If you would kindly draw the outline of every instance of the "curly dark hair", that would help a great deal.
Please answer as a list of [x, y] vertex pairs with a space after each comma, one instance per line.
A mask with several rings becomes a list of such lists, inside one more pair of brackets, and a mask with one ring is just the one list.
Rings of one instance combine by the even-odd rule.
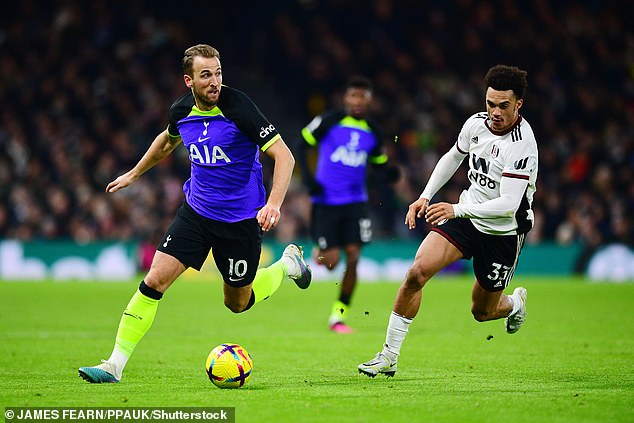
[[485, 88], [492, 88], [501, 91], [512, 90], [517, 99], [523, 99], [524, 97], [527, 86], [527, 72], [514, 66], [497, 65], [489, 69], [484, 79], [485, 84]]

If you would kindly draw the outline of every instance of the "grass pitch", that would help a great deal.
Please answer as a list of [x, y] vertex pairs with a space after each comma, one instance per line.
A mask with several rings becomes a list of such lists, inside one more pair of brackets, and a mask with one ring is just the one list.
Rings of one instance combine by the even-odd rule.
[[[528, 289], [528, 314], [526, 323], [516, 335], [505, 334], [502, 321], [478, 323], [470, 316], [471, 278], [436, 278], [425, 288], [422, 307], [403, 346], [396, 377], [370, 379], [357, 373], [357, 364], [373, 356], [383, 344], [389, 312], [399, 284], [389, 283], [361, 284], [355, 296], [350, 321], [356, 332], [351, 335], [337, 335], [327, 330], [326, 321], [338, 288], [335, 283], [317, 283], [302, 292], [289, 283], [274, 296], [245, 314], [235, 315], [223, 307], [220, 282], [178, 281], [166, 294], [151, 330], [140, 343], [119, 384], [91, 385], [78, 378], [77, 367], [96, 364], [110, 355], [120, 314], [139, 282], [112, 283], [0, 282], [0, 406], [122, 406], [235, 407], [237, 422], [381, 422], [385, 421], [466, 422], [601, 422], [634, 421], [634, 284], [592, 284], [579, 279], [515, 278], [512, 288], [520, 282]], [[221, 390], [212, 385], [204, 371], [205, 358], [214, 345], [236, 341], [249, 351], [254, 361], [254, 372], [245, 389]]]

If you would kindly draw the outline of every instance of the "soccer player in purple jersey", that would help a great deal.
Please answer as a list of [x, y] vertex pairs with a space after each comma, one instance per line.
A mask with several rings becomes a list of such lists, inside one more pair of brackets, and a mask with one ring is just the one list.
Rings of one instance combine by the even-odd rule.
[[[224, 304], [233, 312], [240, 313], [272, 295], [286, 278], [290, 278], [303, 290], [311, 283], [311, 271], [304, 261], [302, 249], [293, 243], [287, 246], [280, 260], [265, 268], [258, 269], [263, 232], [271, 230], [279, 223], [281, 206], [288, 188], [295, 162], [294, 158], [278, 132], [245, 93], [224, 85], [219, 52], [209, 45], [199, 44], [186, 49], [183, 60], [184, 82], [189, 91], [174, 102], [170, 109], [168, 127], [156, 137], [145, 154], [133, 168], [108, 184], [105, 190], [111, 194], [126, 187], [170, 154], [182, 143], [188, 151], [191, 164], [191, 176], [184, 184], [185, 201], [159, 244], [149, 271], [123, 312], [111, 356], [100, 365], [79, 368], [79, 376], [92, 383], [119, 382], [124, 368], [139, 341], [150, 328], [163, 294], [188, 267], [200, 270], [210, 251], [224, 280]], [[262, 168], [259, 158], [260, 150], [274, 160], [272, 187], [267, 200], [262, 178]]]
[[[395, 374], [401, 347], [410, 325], [420, 308], [423, 287], [439, 271], [457, 260], [473, 258], [475, 280], [472, 291], [471, 313], [478, 322], [504, 318], [507, 333], [516, 333], [525, 321], [527, 289], [518, 286], [510, 296], [503, 293], [515, 271], [526, 234], [533, 226], [534, 217], [531, 208], [538, 172], [538, 152], [536, 140], [530, 125], [519, 113], [527, 85], [526, 72], [515, 67], [499, 65], [490, 68], [484, 79], [486, 111], [474, 114], [465, 123], [454, 146], [439, 160], [420, 198], [410, 205], [404, 223], [412, 230], [416, 225], [416, 218], [423, 218], [434, 227], [422, 242], [404, 281], [397, 294], [389, 320], [384, 348], [370, 360], [358, 366], [358, 371], [371, 377], [381, 373], [391, 377]], [[429, 205], [430, 200], [454, 174], [466, 157], [468, 158], [470, 187], [461, 194], [458, 204], [441, 202]]]
[[[381, 132], [373, 122], [366, 117], [372, 98], [372, 85], [367, 78], [356, 76], [348, 81], [343, 98], [344, 110], [331, 111], [316, 117], [302, 130], [298, 148], [298, 162], [304, 182], [308, 188], [313, 203], [311, 227], [312, 236], [318, 250], [316, 261], [331, 270], [339, 263], [342, 249], [346, 257], [344, 274], [338, 299], [334, 302], [329, 319], [329, 329], [339, 333], [349, 333], [353, 330], [346, 323], [351, 298], [357, 282], [357, 267], [360, 257], [362, 245], [371, 241], [372, 229], [367, 207], [368, 197], [366, 186], [367, 163], [373, 164], [381, 170], [386, 181], [394, 182], [399, 176], [397, 167], [387, 165], [388, 158], [384, 151]], [[317, 151], [317, 162], [314, 175], [308, 168], [306, 157], [308, 147], [315, 147]]]

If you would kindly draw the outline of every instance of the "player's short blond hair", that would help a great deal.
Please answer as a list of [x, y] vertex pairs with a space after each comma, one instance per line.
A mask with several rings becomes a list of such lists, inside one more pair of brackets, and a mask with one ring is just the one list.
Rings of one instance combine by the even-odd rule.
[[198, 56], [206, 58], [211, 58], [216, 57], [220, 60], [220, 54], [218, 50], [206, 44], [200, 44], [187, 48], [185, 51], [182, 63], [184, 73], [189, 76], [193, 76], [192, 70], [194, 58]]

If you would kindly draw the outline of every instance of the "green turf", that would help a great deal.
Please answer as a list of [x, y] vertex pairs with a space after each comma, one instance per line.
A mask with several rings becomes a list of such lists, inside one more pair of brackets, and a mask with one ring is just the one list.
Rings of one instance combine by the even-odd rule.
[[[223, 307], [220, 284], [180, 281], [166, 294], [152, 328], [136, 350], [120, 384], [92, 385], [77, 378], [77, 367], [96, 364], [110, 353], [120, 314], [138, 283], [0, 283], [0, 406], [175, 406], [236, 407], [237, 422], [415, 422], [601, 422], [634, 421], [634, 284], [594, 284], [572, 279], [521, 279], [528, 290], [528, 316], [526, 325], [515, 335], [505, 334], [502, 321], [478, 323], [469, 315], [471, 278], [437, 279], [425, 288], [423, 304], [403, 347], [396, 378], [367, 378], [357, 373], [356, 364], [371, 357], [381, 347], [397, 284], [361, 284], [355, 297], [350, 323], [357, 331], [347, 336], [330, 333], [326, 328], [326, 319], [337, 288], [334, 283], [317, 283], [304, 293], [288, 283], [274, 297], [245, 314], [235, 315]], [[245, 389], [221, 391], [210, 383], [203, 369], [207, 353], [221, 342], [240, 342], [252, 355], [255, 371]]]

